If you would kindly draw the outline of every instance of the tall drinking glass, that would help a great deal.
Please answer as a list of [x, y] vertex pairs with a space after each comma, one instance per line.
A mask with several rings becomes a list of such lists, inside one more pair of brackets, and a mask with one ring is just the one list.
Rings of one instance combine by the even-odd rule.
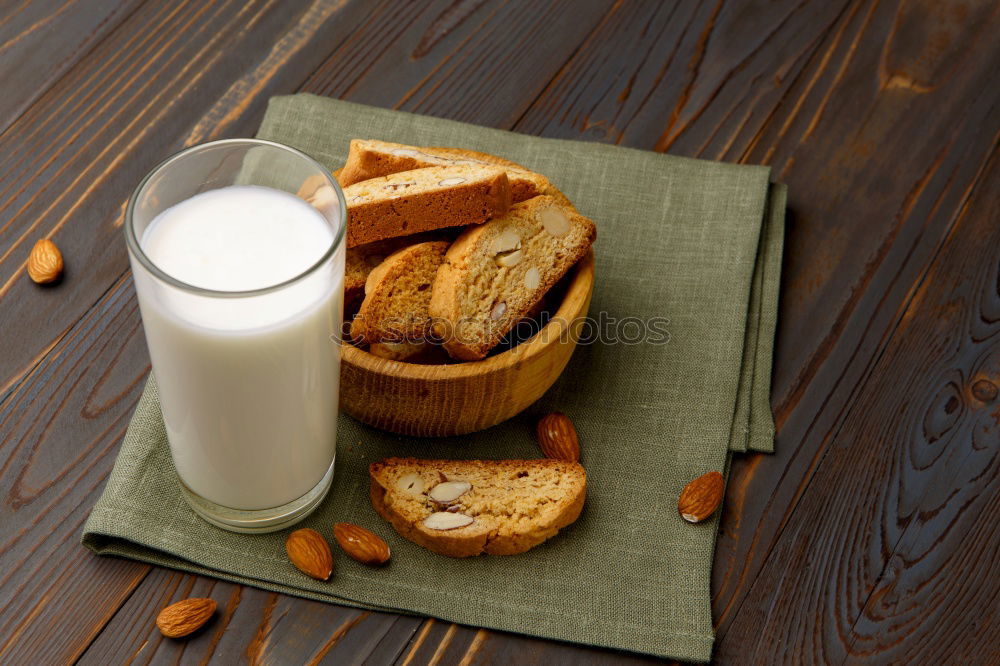
[[200, 516], [222, 528], [243, 533], [280, 530], [302, 519], [320, 503], [332, 483], [336, 445], [345, 246], [346, 207], [340, 186], [321, 165], [305, 154], [283, 145], [258, 140], [236, 138], [191, 147], [159, 164], [138, 186], [126, 207], [125, 232], [133, 275], [172, 458], [187, 501]]

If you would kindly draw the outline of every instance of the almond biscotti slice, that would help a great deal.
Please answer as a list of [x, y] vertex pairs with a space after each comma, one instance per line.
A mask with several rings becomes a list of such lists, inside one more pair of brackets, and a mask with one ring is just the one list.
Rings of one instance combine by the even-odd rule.
[[361, 300], [364, 295], [365, 284], [371, 271], [385, 260], [388, 256], [405, 247], [433, 240], [452, 240], [457, 236], [457, 232], [449, 229], [391, 238], [347, 249], [345, 271], [345, 306]]
[[363, 181], [344, 188], [348, 211], [347, 246], [352, 247], [388, 238], [448, 227], [479, 224], [505, 213], [510, 205], [509, 183], [505, 171], [501, 167], [472, 165], [421, 168]]
[[439, 266], [443, 263], [449, 241], [431, 241], [406, 247], [390, 255], [369, 274], [365, 287], [365, 298], [351, 325], [351, 336], [359, 342], [414, 342], [424, 340], [431, 332], [431, 323], [428, 311], [432, 286]]
[[459, 236], [449, 249], [434, 281], [429, 307], [436, 335], [453, 358], [471, 360], [482, 359], [503, 337], [588, 250], [596, 236], [596, 227], [591, 220], [562, 204], [555, 197], [541, 196], [512, 206], [506, 215], [481, 226], [469, 228]]
[[416, 169], [434, 166], [499, 166], [505, 168], [510, 186], [512, 202], [518, 202], [543, 194], [553, 194], [557, 191], [545, 177], [509, 160], [485, 153], [455, 148], [439, 147], [419, 147], [375, 140], [364, 140], [356, 139], [351, 141], [349, 155], [339, 177], [340, 183], [344, 186], [373, 178]]
[[390, 458], [370, 465], [370, 497], [375, 510], [404, 537], [436, 553], [453, 557], [467, 557], [481, 554], [508, 555], [522, 553], [550, 538], [577, 519], [584, 504], [586, 492], [586, 473], [579, 463], [551, 459], [491, 461], [487, 460], [456, 461], [407, 458]]

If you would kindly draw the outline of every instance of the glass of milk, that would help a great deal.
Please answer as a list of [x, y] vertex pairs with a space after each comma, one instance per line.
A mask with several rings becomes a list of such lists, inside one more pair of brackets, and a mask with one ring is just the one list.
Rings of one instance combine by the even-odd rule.
[[142, 181], [127, 204], [125, 231], [134, 280], [171, 453], [184, 495], [195, 512], [218, 527], [239, 532], [271, 532], [299, 522], [321, 502], [332, 482], [335, 458], [345, 249], [346, 207], [341, 187], [319, 163], [297, 150], [264, 140], [236, 139], [197, 145], [167, 159]]

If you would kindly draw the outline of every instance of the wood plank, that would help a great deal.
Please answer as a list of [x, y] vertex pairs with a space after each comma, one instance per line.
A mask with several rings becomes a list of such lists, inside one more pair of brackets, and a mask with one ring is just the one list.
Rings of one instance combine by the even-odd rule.
[[589, 666], [643, 664], [664, 662], [631, 653], [592, 648], [575, 644], [538, 639], [526, 636], [428, 620], [395, 662], [396, 666], [409, 666], [427, 664], [463, 666], [497, 664], [543, 664], [555, 666], [574, 666], [585, 663]]
[[9, 2], [0, 14], [0, 89], [14, 94], [6, 94], [0, 97], [0, 134], [9, 127], [17, 117], [46, 91], [51, 85], [132, 12], [142, 0], [23, 0], [19, 2]]
[[[462, 655], [470, 654], [470, 660], [478, 651], [478, 647], [482, 640], [473, 645], [476, 641], [477, 629], [432, 619], [426, 619], [405, 650], [400, 652], [395, 662], [398, 665], [459, 663]], [[491, 633], [483, 630], [483, 636]]]
[[0, 629], [0, 663], [63, 663], [71, 659], [89, 642], [151, 568], [147, 565], [123, 560], [95, 558], [79, 544], [80, 529], [102, 490], [149, 365], [130, 280], [122, 280], [61, 342], [57, 352], [47, 357], [0, 407], [0, 514]]
[[[737, 144], [734, 132], [748, 133], [751, 138], [768, 119], [848, 8], [848, 2], [800, 3], [785, 1], [767, 4], [685, 2], [620, 6], [552, 83], [518, 123], [518, 131], [568, 138], [582, 138], [685, 155], [739, 161], [746, 146]], [[627, 52], [619, 47], [624, 43], [635, 45]]]
[[815, 662], [930, 663], [996, 663], [1000, 658], [998, 602], [1000, 595], [997, 554], [1000, 543], [1000, 348], [1000, 155], [995, 153], [987, 173], [926, 277], [919, 283], [891, 341], [840, 428], [779, 541], [755, 581], [719, 652], [721, 658]]
[[[200, 576], [157, 568], [141, 584], [103, 631], [80, 658], [78, 664], [138, 663], [153, 664], [233, 662], [305, 664], [334, 663], [338, 664], [361, 663], [364, 657], [380, 649], [389, 649], [393, 636], [398, 644], [391, 653], [393, 657], [404, 646], [408, 628], [411, 633], [422, 623], [420, 619], [354, 609], [282, 595]], [[217, 614], [203, 629], [185, 640], [165, 639], [155, 626], [155, 618], [163, 607], [187, 597], [210, 597], [218, 602]]]
[[421, 3], [391, 3], [375, 6], [366, 23], [319, 67], [304, 85], [304, 90], [331, 97], [502, 128], [510, 128], [608, 11], [611, 3], [606, 0], [554, 0], [532, 4], [530, 12], [522, 3], [467, 0], [450, 3], [437, 3], [432, 11], [421, 11]]
[[[748, 458], [734, 465], [727, 501], [739, 512], [722, 524], [715, 578], [720, 637], [724, 635], [749, 580], [753, 580], [823, 458], [847, 410], [860, 403], [860, 388], [873, 377], [875, 362], [884, 352], [928, 267], [955, 229], [959, 212], [982, 177], [992, 144], [1000, 128], [996, 90], [989, 87], [990, 58], [974, 59], [984, 26], [978, 16], [951, 28], [954, 48], [968, 49], [961, 75], [942, 79], [932, 93], [876, 86], [883, 44], [918, 42], [936, 18], [930, 13], [904, 33], [893, 7], [879, 6], [847, 16], [829, 44], [828, 74], [810, 73], [796, 85], [804, 97], [782, 104], [750, 150], [748, 159], [770, 159], [790, 185], [791, 230], [788, 237], [772, 399], [779, 428], [777, 456], [765, 459]], [[821, 83], [808, 84], [819, 75]]]

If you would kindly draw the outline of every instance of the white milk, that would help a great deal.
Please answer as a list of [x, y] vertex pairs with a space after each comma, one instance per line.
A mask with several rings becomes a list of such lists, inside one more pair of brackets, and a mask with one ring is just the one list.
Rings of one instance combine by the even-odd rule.
[[[339, 348], [333, 337], [342, 319], [343, 248], [334, 258], [302, 280], [263, 296], [227, 298], [192, 294], [155, 280], [143, 270], [135, 270], [137, 291], [174, 462], [181, 480], [195, 493], [221, 506], [251, 511], [278, 506], [301, 497], [321, 481], [334, 459], [339, 380]], [[165, 273], [189, 285], [219, 291], [243, 291], [273, 286], [302, 274], [322, 258], [334, 241], [332, 230], [318, 210], [289, 193], [257, 186], [232, 186], [199, 194], [160, 213], [148, 226], [139, 243], [150, 260]]]

